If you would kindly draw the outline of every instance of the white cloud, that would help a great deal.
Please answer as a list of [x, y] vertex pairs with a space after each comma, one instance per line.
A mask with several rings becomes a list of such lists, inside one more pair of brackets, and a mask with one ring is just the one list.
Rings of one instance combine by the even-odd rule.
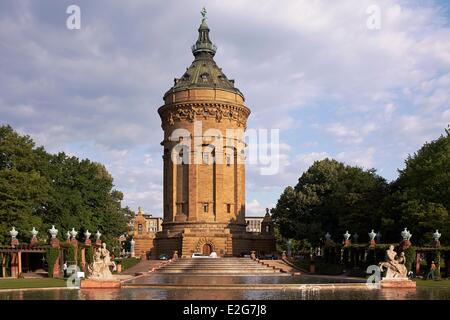
[[[437, 137], [449, 123], [450, 79], [450, 30], [448, 20], [433, 2], [419, 4], [401, 0], [309, 1], [305, 0], [267, 1], [208, 1], [211, 38], [219, 47], [216, 58], [218, 64], [244, 94], [252, 111], [248, 128], [279, 128], [281, 132], [279, 163], [281, 172], [275, 176], [260, 176], [259, 166], [249, 165], [247, 169], [247, 190], [253, 194], [250, 204], [272, 202], [266, 195], [272, 193], [271, 199], [276, 198], [283, 187], [294, 184], [303, 171], [315, 160], [334, 155], [340, 160], [365, 167], [380, 166], [385, 174], [395, 175], [395, 167], [402, 164], [402, 156], [415, 151], [424, 142]], [[192, 60], [189, 48], [196, 39], [201, 4], [192, 0], [182, 7], [175, 1], [151, 1], [138, 0], [126, 4], [121, 1], [79, 1], [82, 11], [82, 29], [75, 32], [65, 29], [65, 2], [8, 0], [0, 2], [0, 123], [9, 123], [21, 132], [31, 134], [36, 141], [54, 152], [60, 150], [105, 163], [115, 178], [117, 188], [125, 192], [126, 203], [136, 208], [139, 204], [151, 213], [161, 211], [162, 169], [160, 143], [162, 136], [157, 108], [162, 104], [162, 95], [171, 85], [174, 77], [180, 76]], [[366, 8], [374, 3], [381, 7], [382, 27], [379, 31], [368, 30]]]

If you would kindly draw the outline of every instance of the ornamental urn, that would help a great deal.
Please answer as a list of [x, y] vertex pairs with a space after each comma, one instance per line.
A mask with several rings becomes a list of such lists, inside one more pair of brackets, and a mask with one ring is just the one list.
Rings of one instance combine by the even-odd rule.
[[33, 229], [29, 232], [32, 234], [32, 238], [36, 238], [37, 234], [39, 233], [35, 228], [34, 226]]
[[54, 227], [56, 226], [52, 225], [52, 228], [48, 230], [52, 238], [55, 239], [58, 233], [58, 230]]
[[370, 233], [368, 233], [370, 241], [374, 241], [376, 236], [378, 235], [374, 232], [373, 228]]
[[325, 235], [325, 239], [328, 241], [332, 240], [331, 239], [331, 236], [329, 232], [328, 231]]
[[16, 228], [13, 226], [11, 230], [10, 229], [9, 233], [13, 240], [16, 239], [17, 235], [18, 235], [18, 231], [14, 229]]
[[86, 240], [90, 240], [89, 239], [91, 235], [91, 234], [88, 229], [87, 229], [84, 234], [86, 238]]
[[349, 232], [347, 230], [345, 234], [343, 234], [345, 240], [349, 240], [351, 236]]
[[75, 240], [76, 235], [77, 237], [78, 232], [74, 230], [76, 229], [72, 228], [71, 232], [70, 230], [70, 234], [73, 240], [74, 238]]
[[438, 232], [440, 231], [436, 230], [434, 234], [433, 232], [433, 238], [435, 242], [438, 242], [442, 234]]
[[407, 229], [408, 228], [404, 228], [404, 229], [401, 233], [401, 235], [404, 241], [407, 241], [411, 239], [412, 235]]
[[100, 240], [100, 238], [102, 234], [97, 230], [96, 235], [95, 233], [96, 239], [96, 240]]

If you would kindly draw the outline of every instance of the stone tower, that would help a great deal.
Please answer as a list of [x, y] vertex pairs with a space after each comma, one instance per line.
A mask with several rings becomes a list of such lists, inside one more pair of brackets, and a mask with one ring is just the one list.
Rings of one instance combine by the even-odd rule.
[[189, 256], [194, 252], [208, 253], [214, 251], [221, 256], [238, 254], [246, 249], [241, 240], [246, 237], [245, 226], [245, 195], [244, 132], [250, 111], [244, 104], [244, 96], [234, 85], [234, 80], [229, 80], [213, 60], [217, 49], [210, 39], [205, 10], [202, 10], [203, 19], [198, 30], [198, 39], [192, 47], [194, 60], [181, 77], [174, 80], [174, 85], [164, 95], [164, 105], [158, 109], [164, 133], [164, 139], [161, 143], [164, 149], [163, 158], [164, 175], [163, 180], [163, 230], [155, 240], [158, 254], [176, 251], [183, 256]]

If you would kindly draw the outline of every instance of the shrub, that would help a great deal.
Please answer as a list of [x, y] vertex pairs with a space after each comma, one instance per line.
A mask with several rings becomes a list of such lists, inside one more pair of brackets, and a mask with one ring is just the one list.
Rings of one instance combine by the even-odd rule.
[[48, 248], [46, 251], [46, 258], [48, 265], [48, 276], [52, 278], [53, 276], [55, 262], [56, 262], [59, 256], [59, 249], [55, 248]]

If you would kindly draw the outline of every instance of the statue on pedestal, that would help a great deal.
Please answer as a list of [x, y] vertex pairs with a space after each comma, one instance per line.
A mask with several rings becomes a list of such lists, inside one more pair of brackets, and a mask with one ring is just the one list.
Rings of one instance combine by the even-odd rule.
[[115, 272], [116, 268], [115, 262], [111, 261], [109, 250], [106, 249], [106, 243], [102, 243], [102, 247], [96, 249], [94, 256], [94, 260], [88, 267], [90, 274], [89, 279], [96, 279], [100, 280], [113, 278], [112, 274], [109, 268], [112, 265]]
[[407, 278], [407, 269], [405, 265], [405, 261], [406, 261], [404, 252], [402, 252], [399, 257], [394, 250], [394, 246], [392, 244], [386, 252], [386, 261], [379, 264], [379, 265], [381, 271], [387, 270], [385, 279], [392, 279]]

